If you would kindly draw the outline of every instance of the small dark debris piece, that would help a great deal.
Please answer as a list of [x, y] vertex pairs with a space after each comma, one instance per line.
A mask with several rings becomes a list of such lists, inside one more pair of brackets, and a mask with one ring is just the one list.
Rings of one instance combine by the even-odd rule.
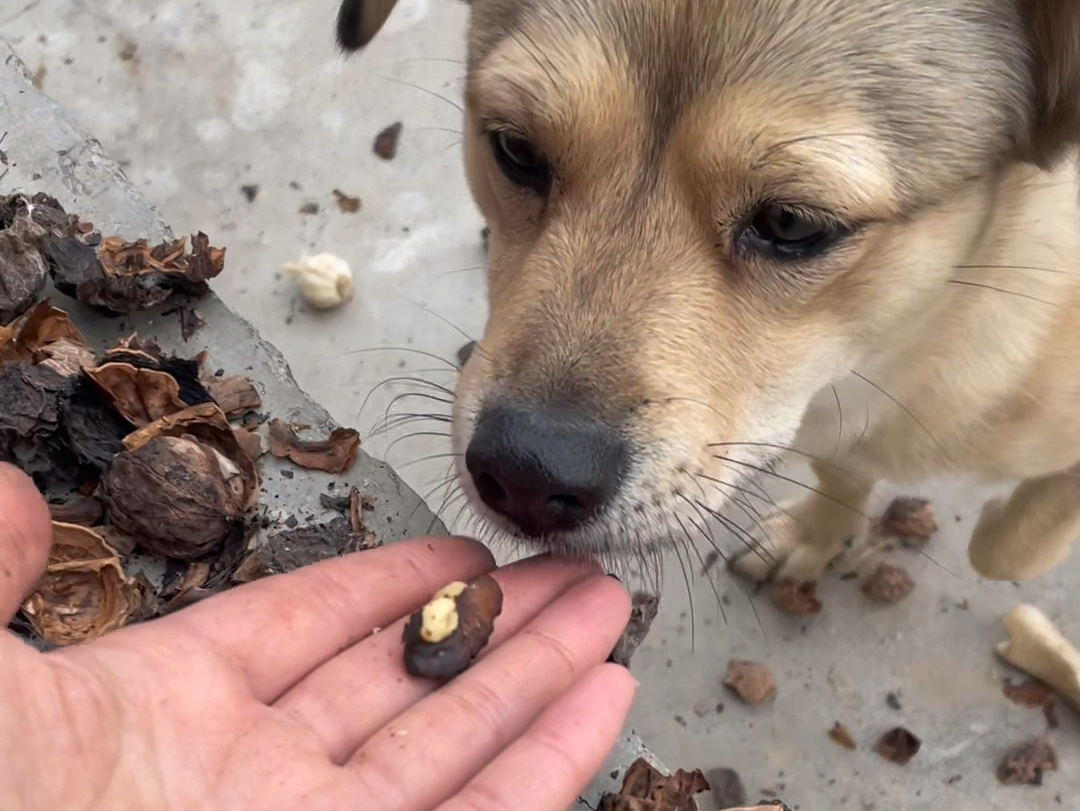
[[915, 587], [915, 582], [904, 568], [885, 563], [882, 563], [861, 586], [863, 593], [873, 601], [884, 604], [897, 604], [911, 594]]
[[333, 496], [324, 493], [320, 493], [319, 500], [321, 505], [324, 509], [331, 510], [347, 515], [350, 510], [351, 497], [347, 496]]
[[1044, 736], [1022, 744], [1008, 753], [997, 769], [997, 779], [1004, 785], [1010, 786], [1023, 785], [1039, 786], [1043, 784], [1044, 773], [1048, 771], [1056, 771], [1058, 767], [1057, 755], [1049, 741]]
[[710, 770], [705, 777], [712, 789], [714, 803], [718, 811], [725, 811], [745, 806], [747, 802], [747, 795], [742, 779], [734, 769], [726, 768], [718, 768]]
[[898, 695], [893, 692], [889, 692], [886, 697], [886, 702], [889, 707], [890, 708], [896, 711], [902, 711], [902, 704]]
[[471, 583], [452, 583], [437, 593], [431, 601], [411, 616], [403, 631], [404, 661], [407, 672], [414, 677], [449, 680], [466, 670], [487, 644], [493, 631], [495, 621], [502, 611], [503, 597], [501, 587], [491, 575], [484, 575]]
[[637, 592], [632, 599], [632, 612], [627, 626], [609, 658], [610, 662], [629, 668], [632, 657], [645, 639], [658, 612], [659, 597], [642, 592]]
[[792, 580], [785, 580], [774, 583], [769, 592], [770, 599], [775, 606], [785, 613], [804, 617], [816, 615], [823, 609], [823, 605], [816, 595], [816, 584], [812, 582], [800, 582]]
[[925, 545], [938, 529], [931, 504], [927, 499], [908, 497], [901, 497], [894, 500], [885, 511], [880, 520], [880, 529], [883, 534], [901, 539], [904, 546], [915, 548]]
[[729, 663], [724, 683], [744, 701], [751, 706], [757, 706], [772, 700], [777, 695], [777, 686], [770, 670], [762, 664], [741, 660], [733, 660]]
[[853, 751], [857, 749], [857, 745], [849, 729], [838, 721], [829, 732], [829, 738], [843, 748]]
[[260, 191], [260, 186], [257, 184], [249, 184], [241, 186], [240, 191], [249, 203], [254, 202]]
[[622, 787], [618, 793], [605, 795], [601, 800], [598, 811], [697, 811], [695, 796], [711, 788], [701, 770], [687, 771], [681, 769], [669, 776], [663, 775], [644, 759], [640, 758], [630, 766], [625, 774]]
[[917, 754], [921, 748], [921, 740], [907, 729], [899, 727], [888, 732], [881, 738], [876, 747], [876, 751], [885, 759], [902, 766], [910, 762]]
[[360, 210], [362, 202], [360, 198], [348, 195], [339, 189], [335, 188], [332, 193], [335, 198], [338, 208], [345, 213], [355, 213]]
[[205, 323], [204, 319], [194, 309], [181, 306], [178, 310], [181, 327], [181, 334], [182, 338], [186, 343]]
[[376, 155], [385, 160], [391, 160], [395, 158], [397, 154], [398, 144], [404, 125], [400, 122], [395, 122], [382, 130], [376, 137], [373, 144], [373, 150]]
[[490, 231], [490, 226], [484, 226], [481, 231], [481, 239], [484, 250], [488, 250], [489, 245]]
[[301, 205], [297, 212], [302, 215], [309, 216], [318, 214], [320, 209], [318, 202], [309, 201]]

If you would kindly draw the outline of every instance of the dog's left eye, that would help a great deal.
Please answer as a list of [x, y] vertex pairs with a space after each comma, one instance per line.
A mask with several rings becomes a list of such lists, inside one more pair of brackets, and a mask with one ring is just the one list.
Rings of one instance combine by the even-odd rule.
[[549, 164], [538, 155], [533, 147], [526, 139], [504, 130], [493, 130], [488, 135], [494, 157], [501, 170], [511, 182], [520, 187], [529, 189], [542, 196], [546, 196], [550, 190], [552, 173]]
[[751, 220], [738, 239], [739, 248], [745, 251], [764, 252], [777, 259], [793, 260], [811, 258], [823, 253], [851, 233], [850, 229], [821, 215], [790, 206], [771, 204], [760, 209]]

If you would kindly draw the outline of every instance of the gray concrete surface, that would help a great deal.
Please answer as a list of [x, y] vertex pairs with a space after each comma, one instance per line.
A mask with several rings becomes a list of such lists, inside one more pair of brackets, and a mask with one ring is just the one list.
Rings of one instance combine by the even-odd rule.
[[[338, 420], [365, 429], [377, 421], [393, 396], [411, 389], [397, 382], [381, 387], [361, 409], [372, 388], [402, 373], [452, 386], [453, 372], [415, 349], [446, 359], [484, 323], [482, 252], [477, 234], [481, 225], [466, 192], [456, 143], [466, 7], [450, 0], [403, 0], [387, 30], [362, 57], [344, 63], [333, 51], [331, 33], [335, 0], [196, 1], [76, 0], [17, 1], [0, 12], [0, 28], [54, 96], [124, 162], [128, 175], [179, 232], [201, 228], [230, 247], [230, 269], [214, 287], [224, 300], [284, 352], [300, 384]], [[782, 617], [722, 571], [684, 579], [677, 559], [669, 560], [662, 613], [633, 667], [642, 684], [632, 725], [670, 766], [735, 767], [753, 796], [774, 790], [803, 811], [942, 808], [957, 811], [1080, 809], [1080, 723], [1066, 710], [1053, 736], [1062, 764], [1040, 789], [998, 787], [993, 770], [1006, 749], [1046, 728], [1039, 712], [1017, 708], [1001, 697], [1000, 679], [1011, 674], [993, 655], [993, 646], [1004, 637], [999, 617], [1021, 599], [1042, 607], [1071, 637], [1080, 641], [1080, 612], [1074, 604], [1080, 564], [1075, 558], [1041, 582], [1021, 586], [977, 582], [965, 560], [964, 545], [987, 490], [962, 482], [921, 482], [902, 491], [934, 498], [943, 529], [924, 555], [894, 554], [917, 577], [918, 589], [906, 603], [887, 609], [868, 608], [855, 584], [831, 578], [820, 589], [827, 610], [809, 622]], [[353, 263], [359, 296], [350, 307], [328, 314], [305, 313], [275, 270], [304, 250], [335, 252]], [[447, 444], [441, 423], [402, 428], [368, 438], [367, 447], [393, 464], [425, 496], [447, 469]], [[739, 705], [719, 684], [729, 657], [763, 660], [774, 669], [781, 689], [775, 704], [754, 711]], [[882, 761], [871, 750], [879, 735], [901, 723], [925, 740], [919, 756], [904, 769]], [[383, 126], [401, 119], [406, 127], [397, 159], [386, 163], [371, 155], [371, 140]], [[833, 745], [825, 735], [837, 720], [849, 726], [861, 747], [852, 754]], [[364, 199], [359, 214], [341, 213], [330, 196], [334, 187]], [[406, 411], [445, 411], [446, 405], [416, 400], [403, 404]], [[257, 183], [261, 193], [249, 204], [239, 189]], [[304, 202], [319, 202], [319, 215], [299, 215]], [[900, 711], [885, 704], [890, 691], [900, 695]], [[717, 532], [717, 541], [731, 549], [737, 542]], [[403, 439], [410, 430], [435, 434]], [[442, 514], [453, 525], [455, 506]], [[899, 491], [886, 488], [880, 503]]]
[[[55, 102], [30, 86], [31, 73], [0, 38], [0, 193], [45, 191], [56, 197], [67, 210], [96, 225], [104, 233], [159, 241], [176, 235], [130, 184], [117, 164]], [[250, 323], [236, 315], [214, 294], [199, 302], [196, 309], [205, 323], [186, 341], [181, 334], [179, 317], [169, 305], [128, 318], [106, 319], [51, 289], [47, 291], [70, 314], [91, 345], [104, 351], [135, 331], [143, 338], [156, 342], [166, 353], [192, 357], [205, 350], [209, 367], [249, 376], [259, 391], [266, 412], [285, 421], [308, 424], [318, 433], [327, 434], [339, 425], [327, 411], [298, 387], [287, 362], [278, 350], [263, 339]], [[375, 498], [374, 509], [364, 517], [366, 525], [384, 543], [424, 534], [445, 534], [446, 527], [388, 465], [361, 451], [351, 471], [335, 476], [307, 471], [268, 455], [260, 459], [261, 487], [260, 506], [271, 521], [270, 531], [294, 517], [303, 525], [334, 519], [338, 515], [321, 507], [319, 495], [328, 492], [347, 493], [353, 485]], [[604, 793], [618, 788], [620, 772], [641, 756], [664, 768], [635, 735], [626, 735], [618, 742], [598, 776], [575, 808], [594, 809]], [[160, 577], [152, 564], [147, 574]]]

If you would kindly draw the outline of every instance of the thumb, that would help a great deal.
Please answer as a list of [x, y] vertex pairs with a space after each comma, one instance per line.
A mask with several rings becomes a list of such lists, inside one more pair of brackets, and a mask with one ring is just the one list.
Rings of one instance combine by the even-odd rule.
[[30, 478], [16, 468], [5, 463], [0, 463], [0, 623], [6, 626], [26, 596], [34, 587], [44, 571], [51, 541], [51, 522], [48, 507]]

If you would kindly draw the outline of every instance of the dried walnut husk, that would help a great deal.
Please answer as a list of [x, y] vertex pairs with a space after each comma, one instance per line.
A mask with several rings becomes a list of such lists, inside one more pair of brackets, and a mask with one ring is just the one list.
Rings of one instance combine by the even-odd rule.
[[116, 552], [106, 544], [101, 535], [85, 527], [53, 522], [53, 540], [46, 572], [36, 589], [22, 605], [22, 614], [35, 632], [51, 644], [63, 646], [91, 640], [125, 625], [139, 605], [140, 597], [132, 581], [126, 577]]

